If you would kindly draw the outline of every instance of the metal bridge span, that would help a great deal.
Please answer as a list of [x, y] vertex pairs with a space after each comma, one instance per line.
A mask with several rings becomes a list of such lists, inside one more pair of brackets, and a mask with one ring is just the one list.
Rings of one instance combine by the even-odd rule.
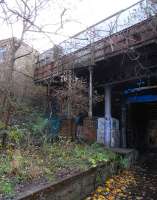
[[54, 57], [53, 47], [39, 56], [35, 65], [34, 79], [35, 83], [43, 83], [44, 81], [53, 80], [55, 77], [63, 75], [65, 72], [72, 69], [87, 68], [90, 66], [96, 66], [98, 62], [102, 61], [115, 56], [125, 53], [130, 50], [139, 48], [156, 42], [157, 36], [157, 26], [156, 3], [155, 5], [145, 0], [143, 0], [126, 9], [121, 11], [94, 25], [63, 42], [59, 45], [59, 49], [61, 53], [57, 55], [57, 58]]

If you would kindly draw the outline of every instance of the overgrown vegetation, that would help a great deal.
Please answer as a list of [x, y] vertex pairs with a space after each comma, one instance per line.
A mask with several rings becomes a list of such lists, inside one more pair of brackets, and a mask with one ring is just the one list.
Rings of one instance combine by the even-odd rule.
[[[52, 143], [49, 139], [49, 121], [43, 116], [42, 112], [36, 112], [40, 109], [33, 109], [27, 106], [23, 106], [23, 108], [19, 109], [11, 124], [6, 128], [4, 123], [0, 120], [0, 133], [6, 131], [7, 133], [7, 138], [5, 148], [1, 142], [0, 149], [0, 198], [9, 199], [13, 196], [18, 192], [23, 192], [26, 185], [30, 184], [35, 184], [39, 182], [50, 182], [61, 179], [87, 169], [91, 167], [94, 167], [100, 163], [109, 161], [114, 162], [118, 162], [123, 167], [126, 163], [122, 158], [108, 150], [105, 150], [103, 146], [96, 143], [89, 145], [84, 143], [78, 144], [73, 142], [69, 139], [58, 137], [58, 140]], [[2, 139], [1, 134], [0, 137]]]
[[103, 146], [96, 144], [89, 145], [85, 144], [77, 144], [74, 142], [60, 138], [58, 142], [48, 143], [44, 135], [40, 135], [42, 142], [40, 142], [40, 145], [35, 145], [31, 142], [33, 137], [31, 134], [35, 135], [35, 131], [30, 133], [26, 132], [26, 128], [24, 129], [20, 129], [16, 126], [14, 127], [10, 127], [9, 132], [9, 142], [4, 150], [1, 145], [0, 156], [0, 198], [10, 198], [15, 195], [17, 191], [19, 192], [24, 190], [24, 186], [28, 183], [32, 184], [37, 181], [41, 181], [46, 182], [58, 180], [97, 165], [98, 163], [110, 161], [117, 161], [117, 156], [113, 153], [107, 150], [104, 150]]

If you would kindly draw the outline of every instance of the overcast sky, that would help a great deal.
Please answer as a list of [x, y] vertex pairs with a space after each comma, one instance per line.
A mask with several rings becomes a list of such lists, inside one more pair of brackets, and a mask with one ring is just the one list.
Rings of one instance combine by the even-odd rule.
[[[62, 27], [64, 28], [59, 30], [57, 35], [51, 34], [50, 36], [53, 42], [58, 43], [62, 41], [68, 37], [78, 32], [99, 21], [118, 11], [127, 7], [139, 1], [137, 0], [51, 0], [52, 2], [48, 5], [46, 10], [43, 11], [40, 15], [40, 22], [42, 25], [47, 23], [46, 30], [52, 32], [56, 30], [60, 27], [60, 15], [63, 11], [65, 7], [66, 11], [64, 16], [64, 20], [68, 22]], [[45, 50], [49, 48], [53, 45], [44, 35], [28, 34], [26, 40], [29, 44], [33, 44], [33, 47], [41, 51]], [[0, 40], [5, 38], [10, 37], [10, 33], [5, 26], [1, 24]], [[18, 24], [14, 26], [14, 35], [20, 38], [19, 31], [19, 26]], [[2, 26], [4, 26], [3, 30]]]

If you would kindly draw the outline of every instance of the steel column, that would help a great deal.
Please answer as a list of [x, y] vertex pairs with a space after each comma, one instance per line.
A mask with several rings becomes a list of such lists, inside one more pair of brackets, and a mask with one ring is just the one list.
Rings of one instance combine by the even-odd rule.
[[93, 67], [90, 66], [89, 69], [89, 111], [88, 115], [91, 119], [93, 115]]

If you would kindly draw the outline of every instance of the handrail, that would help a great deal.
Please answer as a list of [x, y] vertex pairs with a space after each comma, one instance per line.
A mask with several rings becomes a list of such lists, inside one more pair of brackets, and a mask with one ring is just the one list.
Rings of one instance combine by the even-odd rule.
[[[152, 4], [146, 0], [141, 0], [136, 3], [108, 17], [93, 25], [82, 31], [62, 42], [58, 45], [62, 50], [63, 56], [74, 52], [80, 50], [85, 47], [91, 45], [95, 42], [108, 37], [114, 34], [132, 26], [147, 19], [150, 15], [154, 15], [153, 14], [150, 8], [151, 8]], [[44, 54], [46, 60], [47, 55], [46, 53], [51, 51], [52, 50], [53, 51], [52, 47], [51, 49], [46, 51], [40, 55], [39, 56], [39, 62], [42, 61], [40, 58], [44, 58]], [[51, 58], [47, 60], [48, 64], [52, 62], [54, 58], [53, 57], [51, 53]], [[149, 7], [149, 11], [148, 13], [148, 9]]]

